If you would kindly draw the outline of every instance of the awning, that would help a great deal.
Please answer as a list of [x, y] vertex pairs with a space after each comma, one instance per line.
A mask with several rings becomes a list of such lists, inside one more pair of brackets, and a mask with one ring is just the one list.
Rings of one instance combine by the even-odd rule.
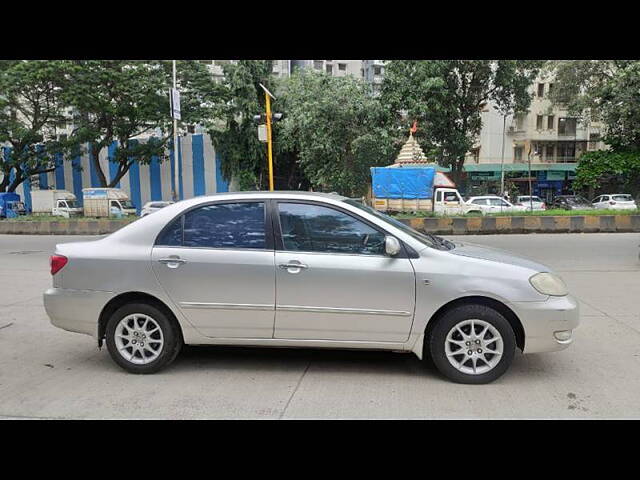
[[[568, 171], [575, 172], [577, 164], [575, 163], [531, 163], [531, 171]], [[466, 164], [463, 168], [465, 172], [501, 172], [501, 163], [487, 163], [485, 164]], [[504, 163], [504, 171], [519, 171], [526, 172], [530, 169], [528, 163]]]

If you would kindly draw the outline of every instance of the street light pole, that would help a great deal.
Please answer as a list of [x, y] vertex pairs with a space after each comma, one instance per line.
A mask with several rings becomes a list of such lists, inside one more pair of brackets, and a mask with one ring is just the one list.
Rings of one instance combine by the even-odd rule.
[[[175, 202], [178, 200], [177, 187], [178, 175], [177, 171], [178, 157], [177, 132], [177, 120], [175, 115], [173, 115], [173, 144], [174, 154], [173, 171], [172, 194], [173, 201]], [[173, 85], [173, 89], [175, 93], [176, 87], [176, 60], [173, 60], [172, 63]]]
[[501, 165], [501, 194], [503, 197], [505, 193], [504, 176], [504, 156], [505, 146], [506, 124], [506, 119], [507, 113], [503, 114], [503, 131], [502, 142]]

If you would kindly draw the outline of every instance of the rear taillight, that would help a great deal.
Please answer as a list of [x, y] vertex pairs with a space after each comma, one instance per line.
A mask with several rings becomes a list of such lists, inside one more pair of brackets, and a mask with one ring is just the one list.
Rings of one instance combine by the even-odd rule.
[[611, 205], [615, 205], [617, 203], [614, 201], [609, 201], [610, 206]]
[[59, 271], [67, 264], [68, 260], [68, 258], [64, 256], [60, 255], [52, 255], [50, 258], [51, 275], [54, 275]]
[[544, 203], [542, 203], [541, 207], [543, 210], [546, 209], [546, 204]]

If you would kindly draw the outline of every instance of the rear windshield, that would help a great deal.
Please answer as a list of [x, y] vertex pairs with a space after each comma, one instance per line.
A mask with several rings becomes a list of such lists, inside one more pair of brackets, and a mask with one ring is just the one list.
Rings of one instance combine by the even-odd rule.
[[631, 195], [624, 194], [622, 195], [613, 195], [612, 198], [615, 201], [633, 201], [633, 199], [631, 196]]

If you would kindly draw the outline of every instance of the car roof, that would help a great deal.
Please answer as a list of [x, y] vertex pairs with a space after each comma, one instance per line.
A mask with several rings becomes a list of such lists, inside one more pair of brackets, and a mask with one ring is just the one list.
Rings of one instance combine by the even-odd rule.
[[477, 196], [469, 197], [470, 201], [472, 199], [482, 199], [495, 198], [502, 199], [502, 197], [495, 195], [487, 195], [483, 196]]
[[278, 198], [316, 197], [321, 198], [328, 198], [336, 200], [343, 200], [348, 199], [348, 197], [342, 196], [334, 192], [330, 193], [298, 191], [281, 191], [242, 191], [218, 193], [205, 196], [195, 197], [201, 200], [209, 199], [214, 200], [223, 199], [227, 197], [232, 198], [246, 197], [248, 198], [255, 197]]

